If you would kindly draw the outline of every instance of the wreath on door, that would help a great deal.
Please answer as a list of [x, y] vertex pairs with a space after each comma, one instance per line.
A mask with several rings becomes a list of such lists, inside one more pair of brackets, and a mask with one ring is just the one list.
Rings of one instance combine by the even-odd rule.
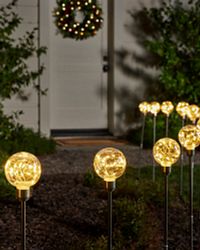
[[102, 13], [102, 9], [98, 4], [96, 0], [70, 0], [72, 1], [66, 0], [57, 0], [57, 6], [54, 11], [55, 23], [58, 29], [58, 32], [61, 33], [64, 38], [69, 37], [67, 38], [72, 38], [78, 40], [82, 40], [96, 35], [97, 31], [101, 28], [103, 22]]

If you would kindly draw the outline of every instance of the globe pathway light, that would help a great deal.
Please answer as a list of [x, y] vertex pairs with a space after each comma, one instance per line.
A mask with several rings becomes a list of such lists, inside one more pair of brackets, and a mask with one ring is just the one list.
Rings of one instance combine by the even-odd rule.
[[174, 140], [166, 137], [159, 140], [154, 144], [153, 149], [153, 155], [156, 162], [161, 165], [163, 172], [165, 175], [165, 221], [164, 240], [164, 249], [168, 250], [168, 177], [170, 173], [171, 169], [171, 166], [176, 163], [180, 156], [180, 147], [178, 143]]
[[198, 119], [197, 124], [196, 124], [198, 129], [200, 129], [200, 119]]
[[114, 148], [109, 147], [107, 148], [102, 149], [95, 155], [93, 165], [94, 165], [94, 169], [98, 176], [102, 178], [105, 181], [108, 194], [108, 249], [111, 250], [112, 248], [112, 192], [114, 191], [116, 183], [116, 179], [120, 177], [124, 172], [126, 168], [126, 159], [123, 153], [119, 150]]
[[195, 149], [198, 145], [199, 147], [200, 141], [199, 142], [200, 131], [197, 126], [193, 125], [187, 125], [182, 128], [181, 129], [178, 134], [179, 141], [184, 148], [186, 149], [187, 153], [191, 154], [192, 151], [195, 150]]
[[182, 128], [185, 124], [183, 122], [185, 122], [185, 119], [187, 114], [187, 110], [189, 106], [189, 103], [182, 101], [183, 102], [179, 102], [176, 107], [176, 110], [178, 114], [182, 117], [183, 121], [182, 120]]
[[162, 114], [163, 112], [166, 116], [166, 138], [168, 135], [169, 119], [170, 114], [173, 112], [174, 108], [174, 106], [171, 101], [164, 101], [163, 103], [162, 101], [161, 108]]
[[16, 187], [17, 195], [18, 200], [21, 202], [21, 228], [22, 246], [21, 250], [26, 250], [26, 201], [30, 198], [31, 194], [30, 192], [30, 188], [37, 183], [40, 178], [41, 174], [41, 165], [38, 159], [33, 154], [26, 152], [20, 152], [13, 154], [6, 162], [4, 168], [6, 178], [10, 184]]
[[[188, 113], [189, 103], [182, 101], [183, 102], [179, 102], [176, 107], [176, 110], [179, 115], [182, 119], [182, 127], [186, 126], [185, 125], [185, 121]], [[183, 170], [184, 156], [184, 152], [183, 147], [181, 144], [181, 148], [180, 165], [180, 179], [179, 183], [180, 189], [180, 196], [182, 196], [183, 190]]]
[[199, 118], [200, 112], [200, 110], [198, 106], [194, 104], [191, 105], [190, 104], [187, 110], [187, 116], [193, 124], [196, 124], [196, 122]]
[[138, 105], [140, 111], [143, 115], [142, 128], [141, 137], [140, 148], [143, 149], [144, 134], [145, 124], [146, 116], [149, 111], [150, 106], [148, 102], [144, 101], [140, 103], [139, 106]]
[[154, 101], [152, 103], [151, 101], [149, 108], [149, 112], [155, 116], [157, 116], [157, 115], [160, 111], [160, 104], [158, 102]]
[[190, 226], [190, 249], [193, 249], [193, 226], [194, 222], [193, 215], [193, 181], [194, 161], [194, 155], [195, 149], [200, 143], [200, 131], [197, 126], [193, 125], [187, 125], [182, 128], [181, 129], [178, 134], [179, 141], [181, 144], [186, 150], [188, 155], [189, 161], [190, 173], [189, 171], [190, 181]]
[[144, 114], [144, 116], [145, 114], [146, 116], [149, 111], [149, 103], [145, 101], [144, 101], [140, 103], [138, 107], [139, 107], [140, 112]]
[[[156, 140], [156, 119], [157, 115], [160, 111], [160, 104], [157, 102], [154, 101], [150, 103], [149, 111], [153, 116], [153, 145], [155, 144]], [[155, 161], [153, 157], [152, 168], [152, 180], [155, 181]]]

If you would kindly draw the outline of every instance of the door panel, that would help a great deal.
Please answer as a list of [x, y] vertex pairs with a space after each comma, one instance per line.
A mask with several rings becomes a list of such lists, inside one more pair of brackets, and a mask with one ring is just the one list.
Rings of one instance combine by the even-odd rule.
[[50, 129], [104, 129], [108, 127], [107, 120], [107, 74], [102, 72], [104, 51], [106, 53], [107, 35], [107, 23], [106, 18], [107, 14], [106, 9], [106, 1], [99, 1], [102, 6], [104, 13], [104, 22], [103, 27], [98, 31], [96, 36], [82, 41], [78, 41], [68, 38], [62, 38], [62, 34], [57, 34], [52, 13], [55, 6], [55, 1], [51, 1], [50, 20], [50, 44], [49, 48], [50, 68], [50, 86], [49, 90], [50, 98]]

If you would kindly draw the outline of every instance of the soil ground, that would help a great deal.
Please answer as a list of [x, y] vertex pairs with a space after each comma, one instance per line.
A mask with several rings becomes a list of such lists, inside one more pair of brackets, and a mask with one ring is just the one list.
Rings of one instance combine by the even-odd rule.
[[[83, 175], [89, 170], [93, 170], [93, 160], [96, 153], [99, 149], [109, 146], [115, 147], [123, 151], [126, 156], [129, 165], [134, 166], [143, 166], [152, 164], [152, 157], [151, 150], [145, 150], [141, 151], [138, 147], [122, 142], [103, 142], [99, 143], [85, 144], [70, 143], [69, 145], [59, 143], [57, 150], [54, 154], [39, 157], [43, 167], [43, 173], [41, 178], [37, 185], [33, 188], [33, 193], [32, 197], [27, 203], [27, 250], [81, 250], [81, 245], [83, 241], [105, 233], [104, 231], [106, 227], [105, 216], [102, 211], [107, 205], [107, 201], [98, 197], [94, 190], [83, 185]], [[16, 250], [20, 249], [20, 203], [15, 199], [8, 199], [4, 200], [0, 200], [0, 250]], [[188, 238], [184, 236], [189, 232], [181, 232], [178, 221], [187, 215], [187, 211], [183, 211], [183, 215], [179, 214], [174, 210], [170, 218], [171, 227], [170, 240], [173, 244], [173, 248], [168, 249], [187, 250], [187, 242]], [[199, 226], [195, 224], [196, 231], [194, 240], [199, 241]], [[179, 230], [179, 234], [177, 236], [177, 230]], [[174, 241], [173, 233], [176, 239]]]

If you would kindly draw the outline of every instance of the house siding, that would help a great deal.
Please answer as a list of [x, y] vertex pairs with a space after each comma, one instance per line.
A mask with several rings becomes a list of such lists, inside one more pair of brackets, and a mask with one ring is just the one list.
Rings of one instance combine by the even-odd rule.
[[[114, 101], [113, 108], [113, 127], [112, 132], [116, 135], [122, 134], [137, 121], [132, 120], [127, 122], [126, 107], [128, 112], [130, 112], [132, 105], [134, 109], [134, 100], [135, 96], [140, 97], [143, 95], [144, 89], [142, 80], [132, 78], [123, 73], [117, 64], [116, 58], [115, 56], [114, 67], [114, 88], [113, 97]], [[45, 65], [46, 69], [40, 79], [42, 88], [48, 88], [47, 96], [41, 97], [41, 130], [43, 134], [50, 135], [50, 95], [51, 91], [50, 86], [51, 77], [50, 60], [52, 60], [51, 54], [51, 50], [54, 47], [49, 47], [49, 40], [51, 29], [50, 31], [49, 23], [51, 12], [48, 0], [40, 0], [40, 33], [42, 34], [40, 37], [40, 45], [44, 45], [48, 47], [47, 55], [46, 55], [41, 58], [41, 63]], [[114, 0], [114, 24], [115, 28], [114, 33], [114, 48], [115, 52], [124, 48], [130, 49], [130, 51], [135, 51], [138, 53], [143, 53], [140, 46], [137, 43], [124, 26], [131, 21], [128, 11], [134, 8], [140, 8], [142, 5], [140, 0], [135, 1], [131, 0], [127, 0], [123, 1], [119, 0]], [[5, 102], [5, 109], [6, 113], [16, 110], [23, 110], [25, 114], [20, 117], [20, 122], [24, 124], [26, 127], [30, 127], [37, 131], [38, 125], [38, 113], [37, 106], [38, 102], [37, 95], [30, 87], [25, 91], [29, 94], [29, 99], [26, 103], [21, 101], [15, 97]], [[15, 35], [20, 36], [27, 30], [31, 30], [32, 28], [37, 26], [38, 18], [38, 7], [37, 9], [38, 1], [36, 0], [19, 0], [16, 12], [23, 18], [23, 22]], [[147, 6], [158, 4], [159, 0], [143, 0], [142, 3]], [[35, 69], [38, 65], [38, 59], [34, 58], [28, 61], [31, 68]], [[7, 0], [0, 0], [0, 5], [7, 4]], [[139, 66], [137, 65], [133, 65], [131, 58], [129, 63], [133, 66]], [[35, 39], [36, 45], [38, 37], [36, 35]], [[123, 93], [128, 93], [127, 96]]]

